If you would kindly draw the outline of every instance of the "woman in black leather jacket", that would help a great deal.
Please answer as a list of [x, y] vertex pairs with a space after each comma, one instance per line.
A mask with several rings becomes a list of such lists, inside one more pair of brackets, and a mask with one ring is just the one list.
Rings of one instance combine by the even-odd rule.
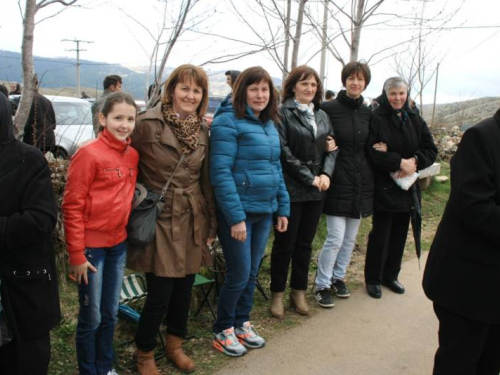
[[272, 295], [271, 314], [277, 318], [284, 318], [283, 296], [286, 286], [289, 265], [292, 261], [290, 305], [300, 314], [306, 315], [310, 312], [305, 297], [307, 287], [309, 266], [311, 255], [311, 246], [321, 214], [326, 190], [328, 189], [333, 172], [337, 151], [326, 152], [327, 136], [334, 136], [329, 118], [319, 107], [323, 92], [323, 88], [318, 75], [313, 69], [306, 66], [300, 66], [291, 71], [284, 85], [282, 96], [281, 121], [277, 126], [282, 145], [281, 161], [285, 180], [290, 197], [291, 206], [288, 230], [282, 234], [276, 230], [271, 259], [271, 287]]

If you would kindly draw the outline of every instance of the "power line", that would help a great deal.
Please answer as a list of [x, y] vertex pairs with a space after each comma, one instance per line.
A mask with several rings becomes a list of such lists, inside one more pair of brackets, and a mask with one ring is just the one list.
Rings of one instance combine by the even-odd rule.
[[68, 50], [69, 51], [76, 51], [77, 55], [76, 64], [76, 70], [77, 78], [76, 76], [77, 84], [77, 89], [78, 95], [80, 92], [80, 51], [85, 51], [87, 50], [80, 49], [80, 43], [86, 43], [90, 44], [94, 42], [92, 41], [88, 41], [73, 39], [75, 40], [63, 39], [62, 42], [72, 42], [76, 43], [76, 49]]

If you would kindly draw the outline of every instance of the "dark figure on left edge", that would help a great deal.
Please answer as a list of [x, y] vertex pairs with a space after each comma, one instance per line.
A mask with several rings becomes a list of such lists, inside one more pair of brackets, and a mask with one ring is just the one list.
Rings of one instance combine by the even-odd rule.
[[[420, 191], [418, 183], [407, 191], [400, 189], [390, 175], [390, 172], [398, 172], [401, 177], [410, 175], [416, 171], [424, 169], [433, 164], [437, 154], [437, 150], [428, 127], [424, 120], [409, 109], [408, 102], [408, 85], [401, 77], [394, 77], [385, 81], [380, 106], [373, 112], [367, 143], [367, 155], [373, 166], [375, 182], [374, 211], [371, 230], [368, 241], [365, 265], [365, 280], [368, 293], [372, 298], [381, 298], [382, 294], [380, 284], [385, 285], [394, 292], [400, 294], [404, 293], [404, 287], [399, 283], [398, 278], [409, 226], [411, 212], [415, 206], [414, 198], [420, 203]], [[413, 187], [416, 191], [412, 192]]]
[[434, 375], [499, 375], [500, 369], [500, 181], [500, 109], [492, 118], [486, 119], [465, 132], [456, 153], [451, 160], [451, 193], [429, 254], [424, 275], [423, 285], [426, 296], [434, 302], [434, 309], [439, 321], [439, 348], [435, 356]]
[[52, 233], [56, 223], [57, 209], [48, 165], [40, 150], [15, 140], [11, 112], [11, 103], [0, 94], [0, 271], [2, 303], [7, 316], [7, 320], [14, 335], [13, 341], [0, 348], [0, 374], [4, 375], [47, 374], [50, 357], [50, 339], [49, 332], [60, 319], [58, 287], [55, 272], [55, 260], [53, 250]]

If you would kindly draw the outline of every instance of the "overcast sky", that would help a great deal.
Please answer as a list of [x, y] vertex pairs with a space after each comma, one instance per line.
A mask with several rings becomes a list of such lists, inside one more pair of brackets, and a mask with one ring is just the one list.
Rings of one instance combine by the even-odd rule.
[[[156, 35], [161, 21], [161, 2], [154, 0], [78, 0], [81, 7], [68, 9], [56, 16], [37, 24], [35, 32], [34, 55], [48, 57], [75, 57], [76, 53], [66, 49], [75, 49], [75, 44], [60, 41], [64, 39], [80, 39], [94, 43], [82, 45], [81, 58], [106, 63], [117, 63], [129, 66], [147, 66], [153, 46], [152, 38], [128, 14], [148, 27], [151, 33]], [[434, 35], [427, 40], [428, 58], [434, 60], [427, 68], [427, 77], [435, 71], [436, 64], [440, 60], [438, 102], [447, 102], [485, 96], [500, 96], [500, 0], [466, 0], [462, 8], [447, 26], [451, 28]], [[203, 33], [186, 33], [175, 47], [167, 65], [173, 67], [183, 63], [202, 64], [216, 57], [247, 51], [250, 47], [241, 43], [231, 42], [227, 38], [242, 40], [249, 43], [257, 43], [256, 37], [248, 27], [238, 19], [228, 0], [199, 0], [192, 13], [196, 30]], [[376, 52], [407, 39], [417, 32], [407, 27], [394, 28], [378, 22], [384, 18], [380, 16], [362, 30], [360, 58], [368, 60]], [[0, 49], [21, 52], [22, 20], [17, 0], [1, 0], [0, 10]], [[394, 56], [378, 61], [382, 57], [401, 51], [401, 46], [388, 51], [370, 60], [373, 79], [365, 94], [366, 98], [380, 94], [384, 79], [396, 75]], [[280, 70], [267, 53], [263, 52], [235, 61], [219, 64], [208, 64], [203, 67], [209, 72], [230, 69], [241, 69], [260, 64], [276, 77], [281, 77]], [[307, 63], [319, 71], [319, 41], [310, 33], [303, 38], [299, 63]], [[234, 2], [257, 31], [262, 30], [262, 35], [269, 35], [255, 4], [250, 8], [245, 4], [252, 4], [252, 0], [234, 0]], [[340, 76], [341, 66], [330, 54], [327, 58], [327, 87], [336, 91], [341, 89]], [[378, 12], [402, 15], [410, 13], [410, 2], [401, 0], [386, 0]], [[461, 0], [434, 0], [426, 7], [426, 15], [430, 16], [443, 7], [450, 12]], [[53, 14], [62, 8], [58, 5], [52, 5], [41, 10], [36, 17], [37, 21]], [[435, 84], [433, 79], [424, 92], [424, 103], [432, 103]], [[348, 53], [344, 43], [339, 37], [334, 43], [348, 61]], [[317, 9], [319, 20], [322, 8], [320, 0], [309, 0], [310, 7]], [[169, 1], [168, 16], [174, 18], [176, 1]], [[404, 24], [391, 17], [390, 25]], [[205, 35], [206, 33], [222, 35], [226, 38]], [[335, 24], [331, 22], [329, 26], [333, 33]], [[402, 49], [412, 49], [406, 44]], [[281, 5], [284, 0], [277, 0]]]

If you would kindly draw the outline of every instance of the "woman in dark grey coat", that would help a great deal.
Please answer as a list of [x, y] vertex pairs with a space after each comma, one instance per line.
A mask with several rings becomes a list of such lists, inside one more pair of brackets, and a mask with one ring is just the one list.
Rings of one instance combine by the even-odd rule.
[[316, 301], [322, 307], [333, 307], [334, 303], [330, 290], [332, 285], [337, 296], [343, 298], [349, 297], [350, 293], [344, 281], [361, 220], [361, 218], [371, 215], [373, 211], [373, 191], [374, 187], [372, 170], [365, 156], [365, 145], [368, 135], [371, 111], [364, 103], [362, 93], [370, 83], [371, 75], [368, 65], [364, 63], [350, 62], [342, 70], [341, 77], [345, 90], [340, 91], [336, 99], [322, 104], [321, 108], [328, 114], [335, 132], [335, 138], [339, 151], [331, 186], [327, 192], [323, 210], [326, 215], [328, 233], [324, 244], [319, 256], [316, 280]]
[[[389, 78], [385, 83], [379, 107], [373, 112], [367, 144], [368, 156], [373, 165], [375, 177], [375, 190], [373, 224], [369, 237], [365, 265], [365, 281], [368, 293], [372, 298], [381, 298], [382, 294], [380, 284], [385, 285], [395, 293], [402, 294], [405, 290], [398, 280], [410, 219], [410, 214], [415, 208], [416, 200], [420, 206], [420, 193], [418, 181], [408, 190], [402, 190], [391, 176], [392, 171], [396, 178], [410, 176], [416, 171], [427, 168], [435, 161], [437, 150], [427, 124], [421, 117], [412, 112], [408, 105], [408, 85], [401, 77]], [[381, 146], [380, 141], [386, 145], [386, 149]]]
[[44, 157], [38, 149], [15, 140], [11, 114], [11, 105], [4, 96], [0, 94], [0, 271], [2, 303], [15, 340], [0, 348], [0, 374], [12, 375], [21, 374], [47, 374], [50, 357], [50, 339], [49, 332], [60, 319], [59, 300], [52, 240], [52, 233], [56, 223], [57, 209], [48, 165]]
[[325, 193], [329, 186], [334, 167], [337, 152], [326, 153], [327, 137], [334, 135], [328, 116], [318, 108], [323, 94], [323, 89], [318, 75], [313, 69], [306, 66], [300, 66], [291, 71], [285, 83], [282, 95], [281, 122], [277, 125], [282, 145], [281, 162], [285, 181], [290, 196], [291, 206], [288, 230], [282, 234], [276, 230], [271, 259], [271, 290], [273, 294], [271, 312], [274, 317], [284, 318], [283, 295], [285, 290], [290, 262], [292, 266], [290, 285], [291, 293], [290, 303], [300, 315], [308, 315], [309, 309], [305, 297], [308, 280], [308, 273], [311, 254], [311, 247], [322, 210]]

